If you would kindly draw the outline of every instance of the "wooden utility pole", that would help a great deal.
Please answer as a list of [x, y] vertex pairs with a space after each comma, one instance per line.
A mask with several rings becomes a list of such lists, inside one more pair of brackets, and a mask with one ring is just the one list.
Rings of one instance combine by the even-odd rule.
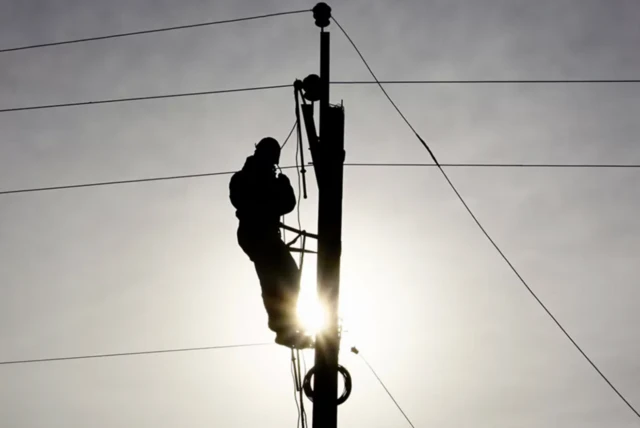
[[330, 24], [331, 8], [324, 3], [318, 3], [313, 10], [316, 25], [321, 28], [320, 41], [320, 90], [319, 94], [320, 112], [320, 132], [316, 158], [314, 162], [319, 190], [317, 286], [318, 296], [326, 311], [327, 321], [326, 328], [317, 334], [315, 352], [315, 368], [313, 400], [313, 428], [337, 428], [338, 370], [338, 360], [340, 337], [338, 318], [339, 298], [342, 221], [343, 173], [345, 155], [344, 146], [344, 112], [342, 106], [330, 106], [329, 101], [330, 61], [330, 33], [324, 29]]

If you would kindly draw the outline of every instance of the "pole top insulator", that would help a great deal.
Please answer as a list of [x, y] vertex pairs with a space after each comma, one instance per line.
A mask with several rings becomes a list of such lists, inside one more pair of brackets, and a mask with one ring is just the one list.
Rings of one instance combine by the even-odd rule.
[[331, 7], [326, 4], [327, 3], [319, 2], [312, 10], [316, 25], [321, 28], [325, 28], [330, 24], [331, 12]]

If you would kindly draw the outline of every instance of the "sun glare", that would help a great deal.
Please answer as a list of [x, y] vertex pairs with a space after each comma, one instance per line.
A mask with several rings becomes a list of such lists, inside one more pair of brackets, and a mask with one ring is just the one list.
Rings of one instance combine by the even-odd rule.
[[325, 327], [326, 323], [326, 314], [316, 297], [313, 293], [305, 292], [300, 294], [300, 297], [298, 301], [297, 312], [298, 319], [305, 332], [311, 335], [315, 335]]
[[[315, 260], [311, 260], [306, 263], [302, 274], [301, 287], [297, 307], [297, 315], [298, 321], [303, 330], [306, 334], [314, 336], [324, 329], [328, 324], [327, 313], [317, 298], [315, 270], [316, 266]], [[346, 312], [348, 316], [352, 316], [353, 312], [345, 309], [350, 309], [353, 307], [349, 303], [348, 295], [344, 295], [345, 299], [341, 299], [339, 314], [340, 319], [338, 323], [342, 326], [342, 322]]]

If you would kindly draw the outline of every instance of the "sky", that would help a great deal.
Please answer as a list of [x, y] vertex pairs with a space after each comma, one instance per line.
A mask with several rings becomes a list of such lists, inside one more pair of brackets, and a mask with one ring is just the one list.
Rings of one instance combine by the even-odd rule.
[[[417, 427], [617, 427], [638, 427], [640, 423], [557, 328], [482, 235], [436, 168], [345, 168], [341, 298], [346, 326], [341, 361], [355, 380], [352, 396], [339, 410], [339, 426], [402, 427], [407, 423], [361, 359], [347, 351], [355, 344]], [[236, 244], [234, 211], [228, 200], [228, 176], [0, 196], [0, 361], [272, 341], [252, 264]], [[640, 267], [640, 173], [634, 169], [505, 169], [453, 168], [446, 170], [474, 212], [540, 298], [626, 398], [640, 408]], [[640, 75], [640, 5], [632, 0], [434, 0], [378, 1], [330, 1], [334, 15], [347, 30], [381, 79], [637, 79]], [[236, 170], [264, 135], [283, 140], [295, 120], [291, 89], [116, 104], [0, 113], [0, 190]], [[295, 426], [297, 417], [287, 349], [273, 345], [257, 348], [0, 366], [0, 425], [13, 428]], [[309, 13], [247, 22], [0, 54], [0, 108], [290, 83], [318, 70], [318, 29]], [[638, 84], [471, 85], [389, 85], [389, 93], [442, 162], [533, 163], [640, 163], [640, 88]], [[308, 8], [316, 3], [290, 0], [274, 1], [16, 0], [0, 2], [0, 48]], [[331, 101], [345, 103], [347, 162], [430, 162], [429, 156], [376, 86], [332, 86]], [[342, 34], [332, 24], [332, 80], [369, 80], [368, 72]], [[304, 229], [316, 230], [317, 191], [309, 174], [309, 197], [300, 205]], [[305, 259], [305, 287], [313, 287], [314, 259]], [[293, 143], [281, 155], [284, 166], [294, 163]]]

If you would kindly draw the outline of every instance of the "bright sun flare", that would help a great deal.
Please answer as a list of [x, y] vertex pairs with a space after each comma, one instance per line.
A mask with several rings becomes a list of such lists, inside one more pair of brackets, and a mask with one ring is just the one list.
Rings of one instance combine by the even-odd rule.
[[300, 323], [307, 334], [315, 335], [324, 328], [326, 321], [326, 316], [320, 303], [312, 293], [304, 292], [299, 297], [297, 309], [297, 315]]
[[[327, 323], [327, 314], [317, 298], [316, 285], [316, 261], [312, 259], [306, 262], [302, 273], [301, 286], [297, 307], [297, 312], [298, 322], [306, 334], [314, 336], [326, 327]], [[340, 303], [339, 317], [343, 319], [345, 312], [345, 307], [350, 305], [345, 305], [345, 298]], [[353, 312], [347, 311], [349, 315]], [[341, 319], [338, 323], [342, 324]]]

